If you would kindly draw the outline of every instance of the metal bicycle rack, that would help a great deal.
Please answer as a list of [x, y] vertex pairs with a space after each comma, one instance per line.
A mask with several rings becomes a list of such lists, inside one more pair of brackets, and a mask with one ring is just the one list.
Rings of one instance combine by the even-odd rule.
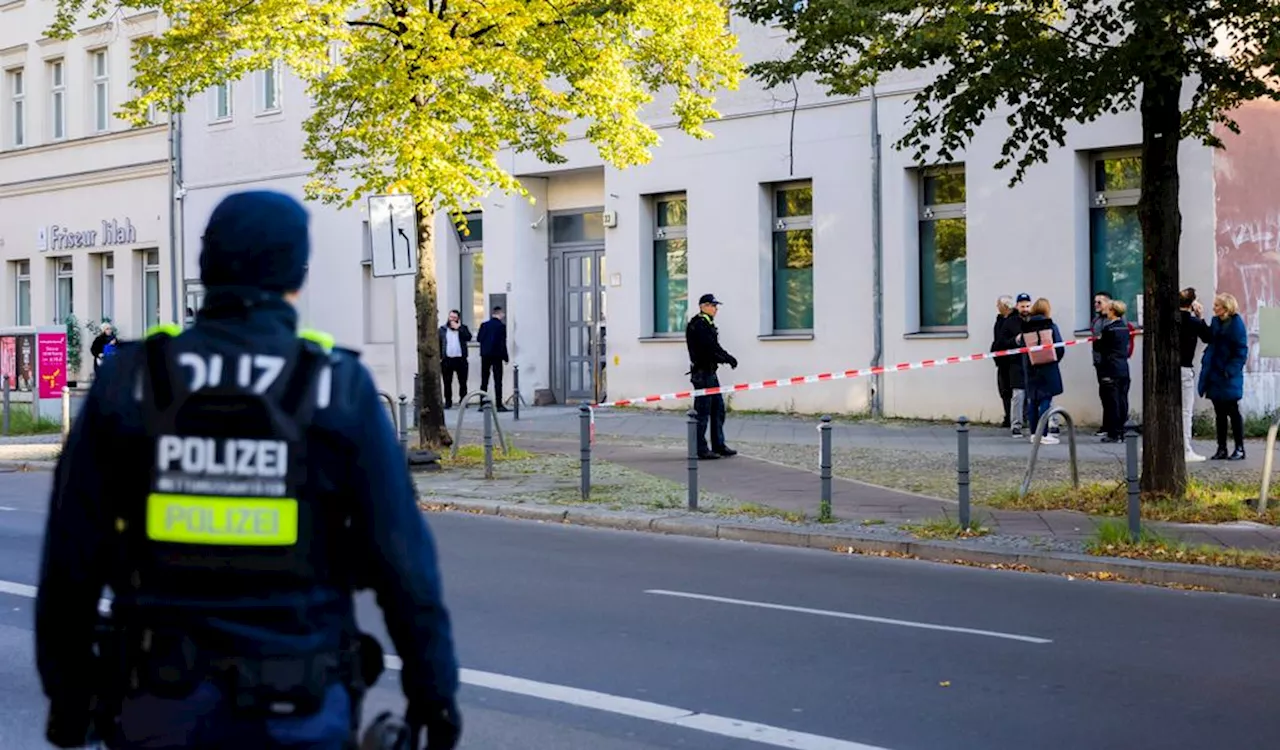
[[1074, 420], [1068, 412], [1062, 407], [1053, 407], [1042, 416], [1033, 433], [1032, 451], [1027, 469], [1020, 491], [1020, 497], [1025, 498], [1029, 491], [1037, 460], [1042, 438], [1047, 434], [1052, 417], [1058, 415], [1062, 416], [1067, 425], [1070, 465], [1073, 488], [1079, 491], [1080, 485], [1079, 480], [1075, 429]]
[[1278, 430], [1280, 430], [1280, 411], [1277, 411], [1268, 431], [1264, 460], [1263, 473], [1258, 504], [1258, 513], [1264, 513], [1267, 505], [1274, 462], [1274, 453]]
[[[479, 398], [482, 408], [486, 405], [491, 405], [492, 401], [485, 391], [475, 391], [464, 395], [459, 404], [454, 439], [450, 453], [451, 459], [456, 457], [462, 441], [462, 432], [463, 422], [469, 403], [474, 399]], [[494, 414], [492, 421], [497, 433], [499, 443], [504, 455], [509, 455], [509, 451], [500, 422]]]
[[377, 395], [382, 399], [386, 401], [395, 432], [398, 439], [401, 434], [399, 419], [395, 402], [390, 394], [380, 390]]

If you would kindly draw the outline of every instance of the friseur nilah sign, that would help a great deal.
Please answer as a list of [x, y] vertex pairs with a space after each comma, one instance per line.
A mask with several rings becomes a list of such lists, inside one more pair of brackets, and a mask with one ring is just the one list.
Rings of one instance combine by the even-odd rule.
[[78, 231], [57, 225], [46, 228], [40, 228], [38, 232], [37, 244], [39, 251], [65, 251], [80, 248], [106, 247], [120, 245], [129, 245], [137, 243], [137, 233], [129, 218], [125, 217], [123, 224], [115, 220], [102, 220], [100, 230], [84, 230]]

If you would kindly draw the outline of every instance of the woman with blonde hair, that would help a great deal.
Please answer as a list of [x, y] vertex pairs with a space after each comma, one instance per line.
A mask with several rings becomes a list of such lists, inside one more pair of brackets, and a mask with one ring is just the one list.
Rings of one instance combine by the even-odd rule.
[[[1199, 380], [1199, 394], [1212, 401], [1215, 412], [1218, 449], [1210, 460], [1242, 460], [1246, 457], [1243, 441], [1243, 421], [1238, 402], [1243, 398], [1243, 375], [1248, 356], [1248, 340], [1245, 324], [1238, 312], [1238, 303], [1234, 295], [1223, 293], [1215, 296], [1213, 306], [1214, 317], [1208, 328], [1207, 345], [1202, 356], [1202, 368]], [[1227, 454], [1227, 431], [1229, 423], [1235, 448], [1231, 454]]]
[[[1063, 382], [1058, 362], [1065, 356], [1065, 346], [1056, 346], [1024, 354], [1022, 358], [1024, 373], [1029, 427], [1033, 432], [1031, 438], [1033, 442], [1039, 438], [1038, 427], [1040, 419], [1052, 408], [1052, 399], [1064, 392]], [[1031, 308], [1031, 316], [1021, 324], [1020, 346], [1046, 346], [1063, 343], [1060, 330], [1051, 317], [1051, 307], [1047, 298], [1039, 298]], [[1045, 444], [1055, 444], [1059, 442], [1052, 434], [1048, 434], [1040, 441]]]

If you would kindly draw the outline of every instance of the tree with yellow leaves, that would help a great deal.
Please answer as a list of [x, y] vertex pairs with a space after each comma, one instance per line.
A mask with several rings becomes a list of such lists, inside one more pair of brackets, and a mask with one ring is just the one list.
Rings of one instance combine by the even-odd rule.
[[673, 91], [672, 110], [683, 130], [700, 139], [711, 136], [702, 125], [715, 117], [714, 93], [737, 87], [743, 71], [723, 0], [376, 0], [371, 4], [342, 0], [59, 0], [51, 36], [70, 37], [80, 17], [99, 18], [119, 10], [157, 8], [170, 20], [171, 27], [139, 48], [134, 86], [141, 94], [122, 106], [123, 117], [142, 123], [149, 108], [178, 112], [192, 95], [281, 61], [304, 81], [316, 107], [306, 123], [305, 155], [316, 167], [307, 198], [348, 206], [373, 193], [410, 193], [419, 207], [419, 260], [416, 296], [421, 407], [419, 437], [422, 447], [435, 448], [451, 444], [442, 407], [433, 231], [435, 210], [446, 210], [463, 226], [462, 215], [494, 189], [527, 195], [517, 179], [499, 166], [498, 153], [505, 148], [533, 154], [550, 165], [566, 161], [557, 151], [566, 141], [566, 127], [580, 120], [605, 161], [620, 168], [646, 163], [659, 139], [642, 115], [657, 91]]

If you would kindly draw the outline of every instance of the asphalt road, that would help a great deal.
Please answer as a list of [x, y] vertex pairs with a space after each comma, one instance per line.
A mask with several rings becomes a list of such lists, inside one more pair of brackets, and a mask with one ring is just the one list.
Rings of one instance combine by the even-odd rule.
[[[463, 747], [564, 750], [747, 750], [768, 745], [731, 736], [747, 721], [767, 726], [749, 728], [785, 747], [886, 750], [1273, 747], [1280, 741], [1280, 715], [1273, 709], [1280, 678], [1280, 603], [1266, 600], [781, 548], [588, 529], [459, 515], [433, 516], [467, 683], [461, 697], [467, 728]], [[29, 597], [0, 593], [0, 749], [41, 748], [44, 706], [32, 665]], [[0, 581], [34, 584], [48, 483], [46, 474], [6, 474], [0, 485]], [[371, 710], [400, 707], [397, 676], [389, 671], [371, 698]], [[361, 616], [381, 636], [376, 605], [362, 597]], [[683, 720], [667, 706], [698, 714]]]

